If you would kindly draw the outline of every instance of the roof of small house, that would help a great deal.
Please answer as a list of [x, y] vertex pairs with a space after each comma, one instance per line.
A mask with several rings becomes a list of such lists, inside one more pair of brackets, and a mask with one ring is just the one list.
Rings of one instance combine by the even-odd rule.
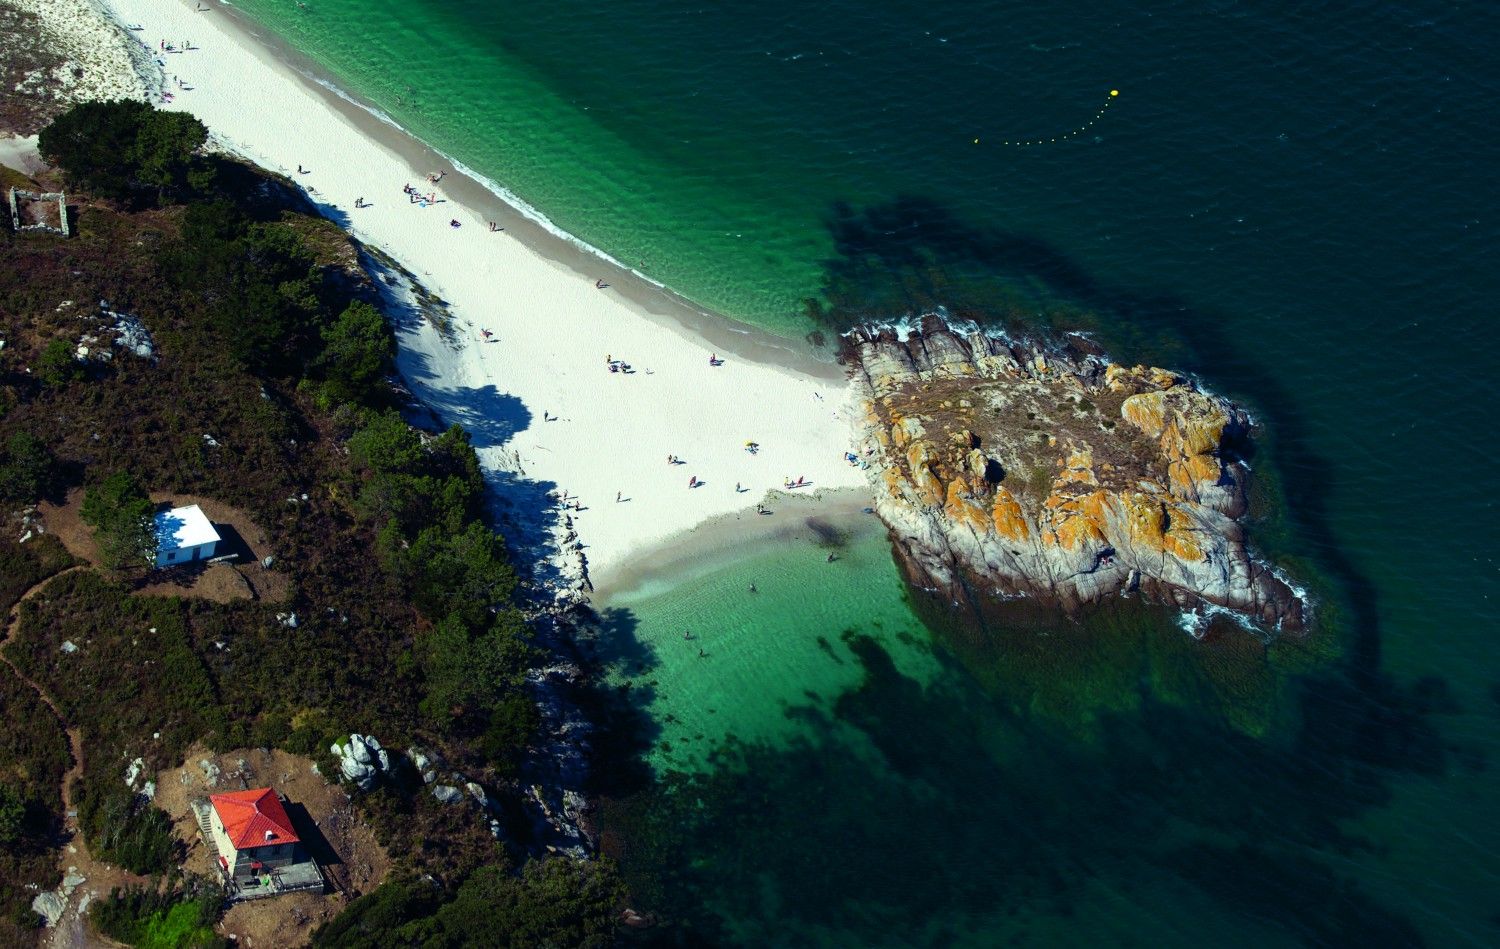
[[266, 788], [211, 795], [210, 801], [224, 827], [231, 844], [236, 850], [298, 842], [298, 837], [278, 796], [272, 788]]
[[220, 540], [220, 536], [197, 504], [191, 504], [155, 514], [155, 530], [159, 550], [185, 549]]

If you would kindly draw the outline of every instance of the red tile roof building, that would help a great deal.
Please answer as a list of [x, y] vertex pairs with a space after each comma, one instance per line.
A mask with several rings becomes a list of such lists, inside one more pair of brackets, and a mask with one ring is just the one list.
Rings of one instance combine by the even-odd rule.
[[293, 863], [297, 858], [299, 838], [278, 795], [270, 788], [211, 795], [212, 816], [211, 828], [221, 867], [232, 879], [256, 876]]

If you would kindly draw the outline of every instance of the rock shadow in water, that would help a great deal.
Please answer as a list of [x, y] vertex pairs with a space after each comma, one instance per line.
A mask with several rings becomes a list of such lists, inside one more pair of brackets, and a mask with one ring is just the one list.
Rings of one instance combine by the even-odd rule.
[[[724, 939], [723, 919], [702, 909], [713, 904], [737, 923], [785, 934], [838, 925], [855, 940], [940, 942], [970, 920], [1012, 919], [990, 931], [1027, 938], [1026, 914], [1068, 914], [1098, 880], [1127, 895], [1167, 881], [1215, 900], [1227, 917], [1313, 943], [1421, 944], [1416, 927], [1342, 871], [1350, 855], [1375, 848], [1341, 827], [1391, 798], [1391, 778], [1400, 774], [1445, 775], [1451, 758], [1432, 717], [1457, 710], [1441, 679], [1402, 686], [1381, 669], [1379, 591], [1336, 544], [1321, 473], [1332, 469], [1275, 373], [1221, 330], [1227, 321], [1174, 295], [1106, 286], [1054, 247], [1033, 237], [972, 226], [925, 198], [906, 197], [864, 210], [835, 205], [828, 219], [837, 254], [826, 262], [822, 299], [808, 302], [811, 315], [830, 328], [944, 308], [952, 315], [1022, 330], [1090, 330], [1114, 357], [1196, 372], [1213, 389], [1255, 406], [1285, 476], [1256, 467], [1279, 499], [1285, 531], [1262, 533], [1273, 554], [1296, 551], [1312, 562], [1326, 624], [1311, 635], [1338, 637], [1340, 660], [1289, 678], [1283, 728], [1264, 738], [1232, 726], [1205, 707], [1161, 702], [1146, 682], [1122, 710], [1094, 709], [1094, 738], [1082, 741], [1004, 687], [987, 691], [951, 656], [949, 674], [930, 688], [900, 676], [876, 642], [856, 635], [848, 640], [866, 669], [865, 683], [839, 699], [833, 719], [815, 708], [798, 710], [809, 734], [777, 748], [731, 740], [717, 750], [712, 774], [669, 776], [648, 792], [610, 803], [608, 822], [625, 828], [625, 869], [642, 902], [670, 917], [650, 941], [683, 945]], [[856, 728], [881, 757], [873, 763], [839, 733]]]

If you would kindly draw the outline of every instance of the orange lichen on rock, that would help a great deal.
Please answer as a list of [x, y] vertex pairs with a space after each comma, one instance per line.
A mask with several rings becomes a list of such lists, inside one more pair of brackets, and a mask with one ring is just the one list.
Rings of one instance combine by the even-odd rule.
[[943, 484], [933, 470], [938, 457], [930, 443], [923, 440], [915, 440], [907, 448], [906, 457], [909, 465], [911, 482], [923, 503], [932, 506], [939, 506], [943, 504], [945, 495]]
[[1024, 541], [1030, 539], [1031, 531], [1029, 523], [1018, 501], [1007, 488], [1001, 486], [996, 488], [992, 511], [992, 519], [995, 531], [1001, 537], [1014, 541]]
[[1199, 541], [1199, 533], [1196, 525], [1198, 520], [1192, 513], [1190, 506], [1179, 504], [1168, 506], [1165, 510], [1167, 518], [1168, 528], [1163, 540], [1164, 551], [1183, 561], [1202, 561], [1206, 555]]
[[1098, 482], [1093, 470], [1093, 455], [1087, 449], [1073, 451], [1069, 454], [1064, 463], [1064, 471], [1061, 476], [1061, 480], [1065, 482], [1097, 486]]
[[966, 573], [994, 577], [996, 590], [1054, 594], [1065, 605], [1095, 602], [1110, 594], [1138, 594], [1185, 607], [1206, 601], [1234, 609], [1263, 623], [1299, 630], [1305, 618], [1297, 592], [1270, 571], [1242, 569], [1251, 558], [1239, 520], [1248, 512], [1247, 469], [1238, 458], [1239, 442], [1249, 436], [1250, 417], [1226, 400], [1202, 391], [1191, 378], [1153, 367], [1112, 365], [1085, 340], [1048, 345], [1019, 341], [927, 318], [918, 333], [863, 329], [848, 334], [852, 376], [867, 402], [861, 441], [879, 450], [872, 475], [881, 491], [876, 510], [902, 541], [903, 564], [921, 583], [969, 596], [956, 579]]
[[1135, 394], [1125, 399], [1121, 406], [1121, 417], [1134, 425], [1150, 438], [1158, 438], [1166, 428], [1166, 394], [1158, 391]]
[[1118, 497], [1121, 513], [1132, 545], [1159, 551], [1163, 549], [1168, 520], [1162, 505], [1157, 498], [1140, 492], [1126, 492]]
[[954, 480], [948, 487], [944, 511], [956, 523], [966, 525], [980, 535], [987, 534], [991, 528], [990, 514], [967, 494], [965, 486], [961, 480]]
[[1082, 549], [1086, 544], [1095, 545], [1108, 545], [1107, 538], [1097, 523], [1085, 516], [1073, 514], [1064, 516], [1061, 521], [1056, 523], [1054, 535], [1059, 545], [1074, 550]]

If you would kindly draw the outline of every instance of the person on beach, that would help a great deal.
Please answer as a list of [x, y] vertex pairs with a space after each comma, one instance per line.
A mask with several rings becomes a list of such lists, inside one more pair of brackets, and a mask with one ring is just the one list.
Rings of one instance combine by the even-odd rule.
[[450, 219], [450, 227], [455, 228], [459, 228], [461, 225], [459, 221], [455, 219]]
[[616, 498], [616, 503], [620, 503], [621, 499], [621, 492], [617, 491]]
[[695, 475], [690, 477], [689, 486], [690, 489], [698, 487], [699, 482]]
[[735, 489], [736, 493], [741, 493], [742, 490], [740, 482], [736, 482]]
[[601, 279], [596, 279], [596, 284], [595, 282], [596, 289], [604, 289], [610, 286]]

